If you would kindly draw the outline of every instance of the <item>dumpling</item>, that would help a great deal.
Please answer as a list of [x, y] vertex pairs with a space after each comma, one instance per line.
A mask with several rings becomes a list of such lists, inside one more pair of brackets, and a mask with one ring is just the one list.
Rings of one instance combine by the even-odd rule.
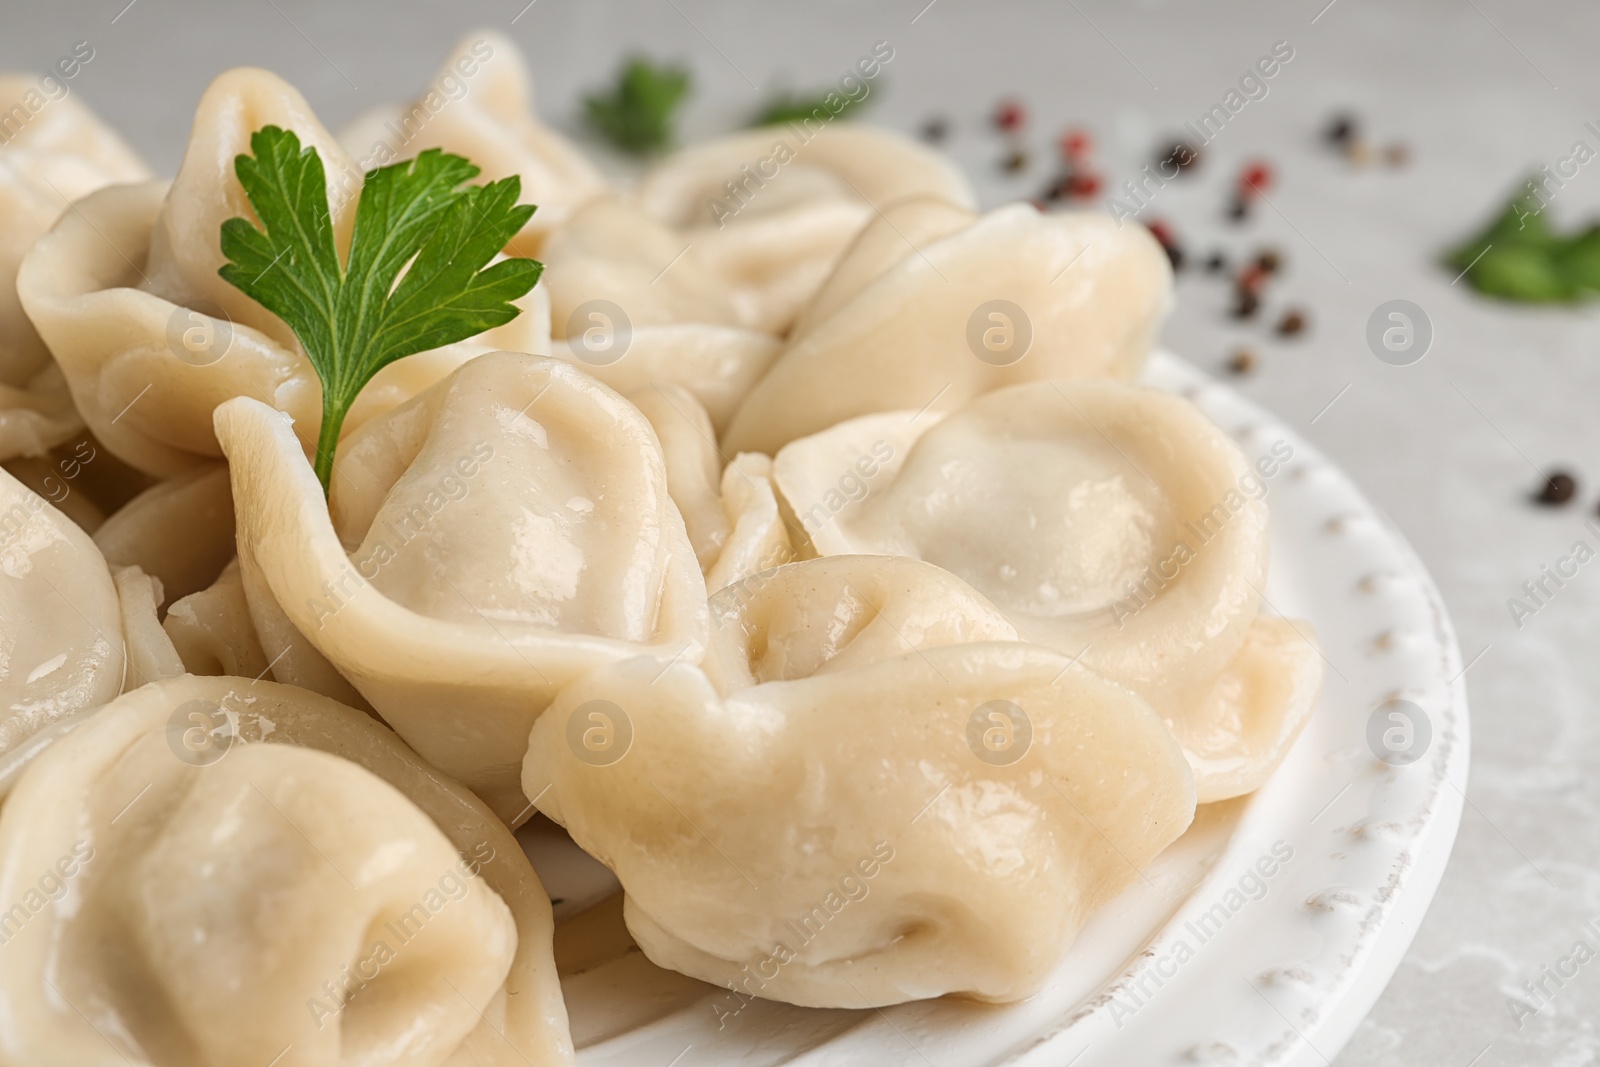
[[[1300, 623], [1284, 641], [1281, 620], [1257, 618], [1268, 564], [1266, 482], [1283, 460], [1271, 454], [1254, 465], [1189, 402], [1152, 389], [1110, 381], [1026, 383], [984, 395], [954, 414], [889, 413], [852, 420], [784, 447], [774, 460], [775, 482], [819, 555], [885, 553], [925, 560], [957, 574], [1003, 611], [1027, 640], [1060, 650], [1142, 694], [1192, 748], [1199, 796], [1208, 801], [1252, 791], [1277, 764], [1313, 709], [1320, 682], [1320, 654]], [[858, 493], [840, 493], [841, 470], [854, 477], [857, 457], [883, 459]]]
[[[83, 418], [107, 448], [141, 470], [162, 476], [176, 475], [220, 454], [210, 416], [216, 405], [235, 396], [248, 396], [291, 414], [308, 442], [314, 442], [320, 419], [321, 382], [286, 324], [219, 277], [221, 223], [232, 217], [250, 215], [249, 203], [233, 171], [236, 155], [248, 153], [251, 133], [269, 124], [291, 130], [323, 160], [341, 255], [347, 248], [362, 176], [296, 90], [270, 72], [246, 68], [226, 72], [213, 82], [200, 101], [185, 157], [174, 182], [109, 187], [82, 200], [27, 255], [16, 283], [22, 303], [61, 366]], [[346, 433], [385, 408], [436, 381], [471, 356], [500, 347], [527, 350], [548, 349], [545, 316], [527, 313], [474, 339], [390, 364], [368, 384], [345, 422]], [[541, 297], [529, 295], [516, 303], [530, 310]]]
[[[617, 325], [602, 320], [613, 317], [630, 328], [685, 323], [730, 327], [744, 325], [725, 280], [712, 271], [690, 241], [667, 226], [659, 224], [621, 196], [613, 195], [592, 199], [549, 237], [540, 254], [547, 270], [542, 279], [550, 292], [553, 335], [581, 339], [592, 329], [615, 330]], [[611, 348], [590, 343], [583, 354], [593, 350], [609, 357]]]
[[1170, 305], [1172, 272], [1164, 251], [1142, 226], [1120, 227], [1108, 217], [1086, 214], [1042, 215], [1027, 203], [1003, 207], [981, 216], [926, 198], [889, 207], [862, 232], [796, 323], [777, 362], [746, 398], [723, 439], [727, 450], [774, 452], [784, 444], [856, 416], [895, 410], [949, 410], [996, 388], [1019, 382], [1091, 376], [1131, 377], [1137, 372]]
[[201, 1065], [328, 1067], [350, 1064], [571, 1064], [571, 1044], [551, 952], [552, 916], [547, 896], [512, 836], [475, 797], [428, 766], [383, 727], [357, 712], [292, 687], [245, 679], [185, 677], [144, 687], [109, 704], [34, 758], [0, 810], [0, 897], [14, 905], [2, 917], [7, 965], [0, 971], [0, 1063], [22, 1067], [41, 1063]]
[[[81, 426], [65, 381], [18, 300], [15, 281], [22, 258], [74, 200], [112, 183], [145, 180], [149, 174], [138, 158], [73, 95], [62, 96], [35, 110], [20, 103], [31, 94], [38, 96], [38, 80], [16, 75], [0, 75], [0, 113], [7, 115], [6, 144], [0, 151], [0, 460], [37, 455], [69, 439]], [[28, 116], [19, 126], [17, 115]]]
[[607, 188], [603, 177], [581, 152], [557, 131], [541, 122], [535, 112], [532, 79], [516, 42], [496, 31], [480, 29], [466, 35], [455, 48], [436, 77], [418, 98], [406, 106], [379, 108], [361, 117], [340, 139], [364, 171], [435, 148], [466, 157], [480, 167], [487, 182], [518, 174], [522, 184], [522, 200], [540, 206], [513, 246], [519, 255], [536, 256], [547, 234], [566, 220], [579, 205]]
[[1170, 733], [1143, 700], [1055, 652], [1018, 642], [957, 643], [964, 635], [1015, 634], [1007, 622], [960, 581], [917, 561], [858, 558], [801, 562], [755, 576], [717, 596], [710, 675], [692, 665], [640, 659], [600, 667], [566, 688], [534, 726], [522, 777], [525, 793], [622, 881], [628, 929], [652, 962], [748, 995], [809, 1006], [861, 1008], [956, 993], [991, 1001], [1017, 1000], [1038, 990], [1088, 917], [1188, 827], [1195, 804], [1191, 772]]
[[942, 155], [889, 130], [837, 123], [818, 131], [808, 122], [740, 132], [682, 150], [653, 167], [641, 180], [633, 198], [651, 220], [676, 232], [710, 274], [724, 281], [739, 322], [752, 328], [781, 336], [823, 283], [846, 248], [878, 210], [904, 199], [929, 197], [963, 208], [975, 207], [974, 193], [962, 172]]
[[137, 566], [160, 580], [167, 600], [177, 600], [207, 587], [235, 555], [234, 520], [229, 477], [225, 464], [211, 462], [152, 486], [110, 516], [94, 533], [94, 541], [111, 566]]
[[159, 578], [147, 574], [137, 566], [113, 567], [113, 580], [119, 598], [121, 630], [126, 658], [123, 686], [125, 692], [151, 682], [180, 676], [185, 673], [185, 667], [170, 638], [159, 620], [158, 611], [164, 599], [163, 587]]
[[122, 689], [125, 670], [122, 609], [117, 587], [103, 557], [85, 532], [7, 473], [0, 472], [0, 755], [4, 755], [54, 723], [112, 700]]
[[715, 559], [706, 569], [706, 588], [713, 593], [743, 579], [788, 562], [799, 555], [794, 536], [804, 534], [781, 509], [773, 483], [771, 458], [758, 453], [740, 453], [724, 468], [721, 481], [721, 504], [728, 532]]
[[270, 666], [252, 620], [237, 560], [232, 558], [209, 587], [172, 601], [162, 625], [188, 673], [199, 675], [226, 675], [261, 678]]
[[284, 416], [246, 397], [218, 409], [216, 430], [228, 455], [238, 520], [238, 551], [245, 591], [268, 659], [295, 645], [331, 665], [423, 756], [477, 792], [513, 825], [530, 812], [517, 780], [530, 725], [562, 686], [592, 666], [647, 653], [697, 663], [705, 643], [706, 588], [682, 521], [669, 498], [663, 456], [649, 424], [633, 405], [561, 361], [516, 353], [496, 353], [471, 361], [443, 382], [344, 439], [333, 472], [332, 514]]

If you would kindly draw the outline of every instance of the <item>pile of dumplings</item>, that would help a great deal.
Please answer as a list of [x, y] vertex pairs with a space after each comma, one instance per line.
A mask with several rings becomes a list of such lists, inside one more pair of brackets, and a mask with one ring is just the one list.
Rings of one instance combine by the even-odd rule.
[[[946, 995], [1009, 1003], [1040, 989], [1088, 920], [1188, 828], [1197, 806], [1251, 793], [1272, 773], [1317, 703], [1322, 663], [1307, 625], [1262, 612], [1268, 525], [1260, 467], [1184, 399], [1134, 384], [1172, 300], [1169, 263], [1144, 228], [1014, 204], [981, 214], [963, 175], [930, 149], [889, 132], [835, 122], [749, 130], [664, 157], [623, 188], [535, 115], [525, 65], [509, 39], [478, 32], [448, 57], [436, 90], [331, 135], [295, 88], [263, 69], [231, 70], [205, 91], [177, 177], [162, 182], [73, 97], [48, 104], [0, 155], [0, 1065], [564, 1064], [573, 1060], [550, 901], [513, 832], [533, 818], [556, 824], [620, 881], [623, 934], [656, 965], [710, 983], [706, 997], [860, 1009]], [[435, 147], [466, 156], [491, 180], [515, 174], [537, 214], [508, 250], [547, 264], [517, 319], [477, 337], [390, 364], [351, 409], [326, 498], [307, 458], [320, 421], [320, 382], [287, 325], [219, 278], [221, 222], [250, 212], [232, 163], [267, 124], [290, 129], [326, 163], [336, 230], [347, 238], [361, 171]], [[793, 157], [729, 219], [709, 212], [732, 178], [783, 143]]]

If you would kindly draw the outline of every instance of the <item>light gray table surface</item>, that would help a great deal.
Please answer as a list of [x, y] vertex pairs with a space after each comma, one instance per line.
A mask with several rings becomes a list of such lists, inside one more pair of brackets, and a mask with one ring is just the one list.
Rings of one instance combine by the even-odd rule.
[[[1597, 699], [1600, 695], [1600, 562], [1590, 564], [1519, 628], [1506, 601], [1582, 538], [1600, 492], [1600, 318], [1595, 309], [1527, 309], [1482, 301], [1435, 264], [1439, 250], [1474, 229], [1525, 173], [1566, 156], [1579, 139], [1600, 150], [1600, 65], [1600, 9], [1592, 5], [1476, 0], [1114, 4], [1105, 0], [1001, 4], [959, 0], [783, 4], [698, 0], [331, 3], [261, 0], [238, 4], [111, 0], [10, 3], [0, 21], [0, 69], [41, 70], [84, 39], [96, 52], [71, 89], [125, 134], [159, 172], [176, 168], [197, 96], [216, 72], [242, 63], [273, 68], [298, 85], [333, 129], [367, 107], [416, 92], [457, 37], [482, 24], [509, 32], [529, 54], [549, 121], [576, 131], [579, 102], [630, 50], [687, 62], [696, 80], [684, 130], [690, 140], [734, 128], [773, 90], [831, 83], [881, 39], [896, 49], [873, 98], [869, 120], [910, 131], [935, 114], [952, 122], [951, 152], [970, 170], [986, 205], [1037, 193], [1050, 175], [1054, 135], [1069, 123], [1091, 129], [1113, 185], [1147, 160], [1157, 139], [1211, 108], [1275, 42], [1287, 41], [1295, 56], [1213, 141], [1200, 171], [1160, 192], [1145, 216], [1168, 219], [1193, 255], [1277, 246], [1288, 260], [1261, 322], [1232, 322], [1225, 285], [1191, 270], [1182, 275], [1165, 345], [1217, 373], [1236, 345], [1252, 347], [1262, 367], [1238, 386], [1298, 428], [1346, 469], [1413, 542], [1444, 590], [1468, 660], [1475, 746], [1468, 808], [1438, 897], [1391, 985], [1337, 1062], [1342, 1067], [1580, 1065], [1600, 1060], [1600, 965], [1585, 966], [1519, 1027], [1507, 1000], [1539, 1004], [1522, 986], [1568, 954], [1600, 907]], [[1437, 333], [1428, 357], [1408, 368], [1382, 364], [1366, 347], [1365, 323], [1378, 304], [1400, 297], [1421, 305]], [[1404, 168], [1353, 167], [1318, 143], [1319, 128], [1336, 108], [1357, 113], [1378, 145], [1403, 141], [1412, 157]], [[1270, 202], [1244, 227], [1225, 222], [1220, 207], [1242, 160], [1267, 158], [1277, 175]], [[1018, 178], [1000, 173], [1004, 144], [984, 120], [1006, 93], [1027, 103], [1032, 167]], [[1561, 226], [1600, 216], [1600, 165], [1588, 165], [1561, 189], [1550, 210]], [[1567, 464], [1581, 477], [1580, 501], [1565, 510], [1537, 510], [1524, 499], [1546, 466]], [[1311, 330], [1294, 341], [1273, 338], [1267, 324], [1290, 302], [1310, 311]]]

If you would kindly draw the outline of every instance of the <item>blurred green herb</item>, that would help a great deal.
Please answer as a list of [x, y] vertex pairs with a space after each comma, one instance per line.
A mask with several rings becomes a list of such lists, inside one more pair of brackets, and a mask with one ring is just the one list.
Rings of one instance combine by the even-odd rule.
[[646, 59], [637, 57], [627, 60], [619, 73], [616, 86], [606, 93], [585, 97], [585, 113], [591, 125], [618, 148], [631, 154], [642, 155], [658, 152], [670, 146], [674, 139], [675, 113], [690, 91], [690, 77], [687, 69], [670, 66], [656, 66]]
[[[867, 97], [852, 98], [836, 91], [827, 91], [808, 97], [788, 95], [771, 100], [750, 124], [755, 127], [799, 121], [814, 118], [820, 111], [825, 118], [848, 118]], [[827, 102], [830, 98], [835, 98], [841, 103], [837, 110], [830, 108]]]
[[251, 135], [251, 155], [237, 155], [234, 169], [260, 225], [239, 216], [222, 223], [220, 243], [225, 262], [218, 274], [291, 326], [323, 384], [323, 414], [314, 467], [326, 493], [343, 418], [363, 386], [384, 366], [406, 356], [459, 341], [514, 319], [521, 311], [511, 302], [533, 289], [543, 269], [538, 261], [517, 257], [490, 264], [535, 212], [532, 205], [517, 205], [521, 181], [516, 175], [482, 186], [465, 186], [480, 170], [466, 159], [431, 149], [410, 160], [368, 171], [361, 189], [347, 262], [341, 265], [334, 236], [322, 162], [314, 147], [302, 147], [295, 133], [270, 125]]
[[1506, 300], [1531, 303], [1572, 303], [1600, 296], [1600, 224], [1567, 235], [1553, 233], [1543, 214], [1544, 203], [1532, 192], [1534, 181], [1528, 181], [1524, 189], [1484, 231], [1445, 254], [1444, 263], [1462, 275], [1477, 291]]

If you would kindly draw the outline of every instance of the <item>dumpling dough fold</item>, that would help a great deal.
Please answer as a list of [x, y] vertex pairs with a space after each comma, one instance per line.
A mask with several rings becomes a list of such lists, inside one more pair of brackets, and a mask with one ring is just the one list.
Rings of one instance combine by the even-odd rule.
[[[1148, 705], [1125, 689], [1082, 670], [1068, 672], [1069, 658], [1032, 645], [1002, 643], [934, 647], [849, 668], [742, 688], [724, 697], [695, 666], [635, 660], [599, 668], [567, 688], [534, 727], [522, 782], [529, 796], [622, 881], [627, 927], [651, 961], [741, 993], [808, 1006], [861, 1008], [956, 993], [991, 1001], [1013, 1001], [1036, 991], [1069, 947], [1083, 922], [1188, 826], [1194, 810], [1193, 782], [1181, 751]], [[626, 723], [630, 743], [617, 758], [587, 750], [585, 729], [599, 729]]]
[[[1017, 631], [993, 605], [955, 576], [918, 560], [883, 556], [840, 556], [793, 563], [747, 577], [713, 596], [711, 638], [704, 670], [632, 661], [598, 669], [562, 694], [536, 727], [524, 769], [524, 789], [623, 881], [627, 924], [651, 960], [750, 995], [818, 1006], [878, 1005], [953, 992], [1002, 1001], [1027, 995], [1068, 947], [1083, 919], [1188, 825], [1194, 802], [1189, 771], [1176, 745], [1144, 701], [1052, 652], [1017, 642]], [[608, 728], [614, 747], [590, 745], [592, 731]], [[692, 788], [704, 776], [717, 781], [717, 789]]]
[[1159, 245], [1142, 226], [1119, 227], [1108, 217], [1086, 214], [1042, 215], [1028, 204], [1009, 205], [980, 216], [925, 198], [887, 207], [857, 238], [792, 330], [779, 360], [746, 398], [723, 441], [728, 450], [774, 452], [782, 445], [851, 417], [899, 409], [947, 411], [996, 388], [1019, 382], [1087, 376], [1133, 377], [1141, 365], [1171, 302], [1171, 269]]
[[359, 713], [296, 688], [245, 679], [184, 677], [144, 687], [111, 703], [47, 749], [23, 772], [0, 815], [0, 899], [19, 903], [6, 914], [5, 967], [0, 969], [0, 1062], [10, 1067], [59, 1061], [85, 1067], [137, 1064], [258, 1067], [276, 1058], [281, 1067], [334, 1067], [345, 1064], [566, 1065], [573, 1055], [551, 951], [553, 926], [549, 901], [512, 835], [477, 799], [424, 763], [386, 729]]
[[344, 145], [366, 170], [436, 148], [468, 158], [482, 169], [482, 181], [493, 181], [517, 174], [522, 180], [522, 201], [537, 204], [539, 209], [512, 245], [520, 255], [535, 256], [549, 231], [563, 223], [575, 208], [607, 188], [604, 179], [587, 158], [560, 133], [540, 121], [534, 107], [533, 80], [516, 42], [498, 32], [481, 28], [462, 37], [426, 90], [406, 106], [377, 108], [361, 117], [340, 136]]
[[0, 114], [7, 116], [6, 143], [0, 150], [0, 460], [39, 454], [69, 439], [81, 426], [65, 380], [19, 302], [15, 282], [22, 258], [73, 201], [111, 183], [143, 181], [150, 175], [139, 158], [74, 95], [50, 100], [41, 108], [27, 106], [26, 99], [39, 97], [38, 80], [10, 73], [0, 76]]
[[[959, 575], [1003, 611], [1025, 639], [1080, 657], [1084, 665], [1137, 691], [1165, 718], [1191, 750], [1201, 800], [1218, 800], [1256, 789], [1284, 755], [1316, 703], [1322, 663], [1310, 633], [1279, 620], [1257, 619], [1268, 566], [1266, 481], [1232, 441], [1183, 398], [1119, 382], [1080, 380], [1023, 384], [989, 393], [949, 416], [908, 412], [863, 416], [785, 446], [774, 459], [775, 482], [820, 555], [883, 553], [923, 559]], [[834, 492], [843, 472], [879, 444], [890, 454], [859, 497]]]
[[497, 353], [469, 362], [448, 379], [346, 438], [335, 463], [332, 514], [284, 416], [244, 397], [219, 407], [216, 430], [228, 455], [237, 512], [239, 562], [256, 627], [270, 659], [297, 639], [339, 672], [406, 741], [441, 769], [474, 788], [507, 822], [518, 823], [532, 811], [517, 782], [530, 725], [561, 687], [595, 665], [646, 654], [698, 663], [706, 640], [705, 586], [681, 518], [669, 499], [662, 453], [648, 422], [631, 404], [561, 361], [515, 353]]

